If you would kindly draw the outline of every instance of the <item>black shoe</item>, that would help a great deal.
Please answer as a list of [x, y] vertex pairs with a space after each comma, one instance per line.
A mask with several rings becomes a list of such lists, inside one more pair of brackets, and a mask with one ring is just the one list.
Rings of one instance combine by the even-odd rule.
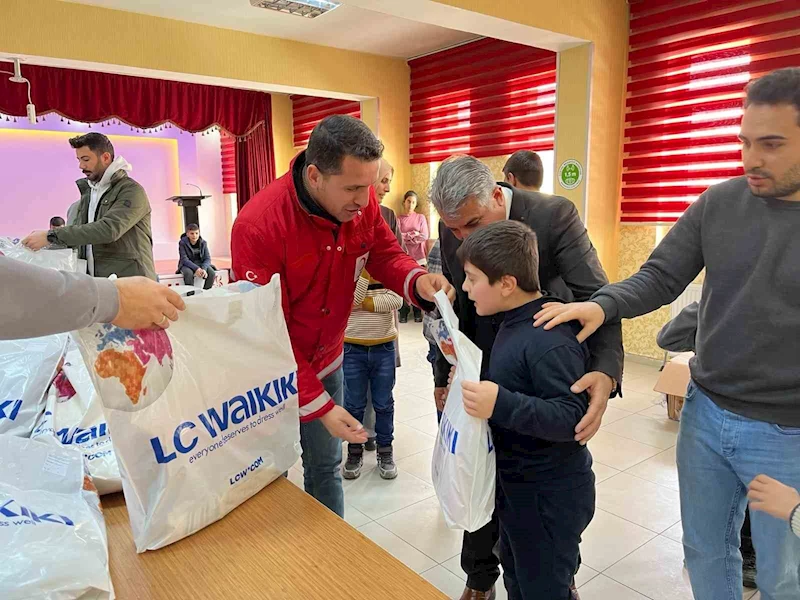
[[364, 450], [372, 452], [372, 451], [376, 451], [377, 448], [376, 439], [375, 437], [370, 437], [364, 445]]
[[402, 324], [404, 324], [408, 322], [408, 318], [406, 314], [406, 316], [400, 315], [399, 318], [399, 322]]
[[756, 577], [757, 573], [756, 568], [756, 555], [752, 552], [742, 552], [743, 562], [743, 585], [748, 588], [755, 589], [757, 588], [756, 581]]
[[414, 322], [417, 323], [422, 323], [423, 321], [423, 319], [421, 315], [414, 317]]
[[377, 453], [378, 467], [381, 478], [386, 479], [393, 479], [397, 477], [397, 468], [394, 462], [392, 445], [378, 448]]
[[348, 454], [346, 462], [343, 468], [343, 477], [346, 479], [356, 479], [360, 476], [363, 463], [363, 446], [360, 444], [348, 444]]

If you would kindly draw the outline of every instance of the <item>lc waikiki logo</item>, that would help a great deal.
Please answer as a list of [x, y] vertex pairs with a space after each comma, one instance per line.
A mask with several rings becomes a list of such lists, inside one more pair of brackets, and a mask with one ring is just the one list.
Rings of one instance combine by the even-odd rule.
[[46, 523], [69, 526], [73, 528], [75, 524], [73, 520], [66, 516], [53, 513], [44, 513], [38, 514], [29, 508], [27, 508], [12, 498], [7, 500], [4, 504], [0, 505], [0, 527], [35, 525]]
[[22, 405], [22, 399], [17, 399], [15, 400], [8, 400], [0, 401], [0, 420], [7, 419], [12, 421], [16, 420]]
[[164, 442], [158, 437], [152, 437], [150, 441], [156, 460], [159, 464], [166, 464], [177, 458], [177, 454], [187, 454], [195, 448], [199, 441], [199, 434], [194, 434], [190, 437], [182, 436], [184, 430], [198, 429], [200, 433], [214, 439], [228, 430], [231, 424], [238, 425], [251, 418], [278, 406], [298, 392], [295, 382], [295, 371], [287, 375], [246, 392], [246, 396], [238, 395], [226, 401], [218, 408], [210, 408], [197, 416], [197, 421], [185, 421], [176, 426], [172, 438], [172, 446], [175, 450], [170, 452], [169, 442]]

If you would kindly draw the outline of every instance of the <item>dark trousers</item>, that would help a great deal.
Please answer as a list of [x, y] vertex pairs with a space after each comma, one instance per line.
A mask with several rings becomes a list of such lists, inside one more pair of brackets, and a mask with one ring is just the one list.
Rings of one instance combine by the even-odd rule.
[[415, 319], [422, 318], [422, 313], [421, 309], [415, 306], [413, 307], [411, 306], [404, 302], [402, 307], [399, 312], [401, 319], [406, 320], [413, 308], [413, 314]]
[[367, 399], [367, 389], [370, 389], [372, 403], [375, 413], [375, 433], [377, 445], [381, 447], [390, 446], [393, 440], [394, 401], [392, 392], [395, 382], [396, 371], [395, 364], [395, 346], [394, 342], [372, 346], [366, 346], [345, 343], [343, 368], [345, 385], [344, 406], [358, 422], [363, 422]]
[[579, 564], [579, 546], [582, 534], [593, 518], [595, 509], [595, 484], [593, 474], [583, 475], [576, 481], [577, 487], [569, 489], [547, 490], [536, 483], [503, 481], [502, 473], [498, 478], [496, 510], [499, 522], [499, 550], [504, 572], [504, 581], [509, 600], [571, 600], [570, 587]]
[[[193, 286], [194, 282], [195, 272], [189, 267], [181, 267], [181, 273], [187, 286]], [[213, 287], [215, 276], [215, 271], [212, 267], [206, 268], [207, 277], [204, 281], [204, 289], [209, 289]]]

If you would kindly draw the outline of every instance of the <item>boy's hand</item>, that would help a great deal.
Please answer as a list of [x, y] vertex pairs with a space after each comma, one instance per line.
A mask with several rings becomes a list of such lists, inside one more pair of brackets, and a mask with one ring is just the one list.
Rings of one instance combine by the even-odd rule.
[[499, 388], [496, 383], [489, 381], [482, 381], [478, 383], [474, 382], [462, 382], [462, 389], [463, 401], [467, 414], [482, 419], [488, 419], [492, 416], [495, 406], [498, 394]]
[[792, 511], [800, 504], [800, 494], [797, 490], [761, 473], [749, 485], [748, 497], [751, 509], [765, 512], [775, 517], [786, 521], [790, 519]]

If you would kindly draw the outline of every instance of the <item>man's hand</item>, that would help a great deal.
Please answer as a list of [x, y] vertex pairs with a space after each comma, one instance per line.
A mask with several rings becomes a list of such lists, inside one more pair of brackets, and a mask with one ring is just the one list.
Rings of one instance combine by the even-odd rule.
[[492, 416], [495, 406], [498, 394], [499, 388], [496, 383], [490, 381], [472, 382], [466, 381], [462, 383], [462, 389], [463, 401], [467, 414], [482, 419], [488, 419]]
[[555, 303], [544, 303], [542, 310], [534, 315], [534, 326], [539, 327], [546, 323], [545, 330], [549, 330], [560, 324], [575, 320], [579, 321], [584, 328], [577, 335], [578, 341], [582, 343], [603, 325], [605, 321], [605, 314], [601, 306], [595, 302], [590, 301], [569, 304]]
[[761, 473], [749, 485], [748, 499], [751, 510], [762, 511], [782, 520], [789, 521], [792, 512], [800, 503], [800, 493], [793, 488]]
[[419, 277], [416, 281], [416, 292], [424, 299], [430, 302], [434, 302], [434, 294], [440, 290], [444, 290], [452, 304], [455, 298], [455, 289], [443, 275], [439, 274], [432, 274], [428, 273]]
[[589, 406], [586, 414], [577, 425], [575, 440], [584, 445], [596, 434], [602, 423], [602, 418], [607, 408], [609, 398], [613, 389], [613, 379], [603, 372], [589, 372], [576, 382], [570, 389], [574, 393], [589, 392]]
[[206, 279], [207, 275], [206, 271], [201, 268], [198, 268], [195, 272], [195, 276], [201, 278]]
[[37, 251], [50, 245], [47, 239], [48, 231], [46, 230], [35, 230], [21, 241], [23, 245], [32, 250]]
[[178, 310], [185, 310], [185, 304], [182, 298], [175, 292], [167, 287], [152, 280], [142, 277], [117, 278], [114, 282], [119, 294], [119, 311], [112, 323], [117, 326], [126, 329], [142, 329], [160, 327], [164, 329], [169, 327], [170, 321], [178, 320]]
[[336, 404], [333, 409], [328, 412], [320, 418], [323, 424], [332, 436], [343, 439], [348, 442], [354, 444], [365, 443], [368, 439], [368, 435], [361, 423], [357, 420], [344, 408]]

